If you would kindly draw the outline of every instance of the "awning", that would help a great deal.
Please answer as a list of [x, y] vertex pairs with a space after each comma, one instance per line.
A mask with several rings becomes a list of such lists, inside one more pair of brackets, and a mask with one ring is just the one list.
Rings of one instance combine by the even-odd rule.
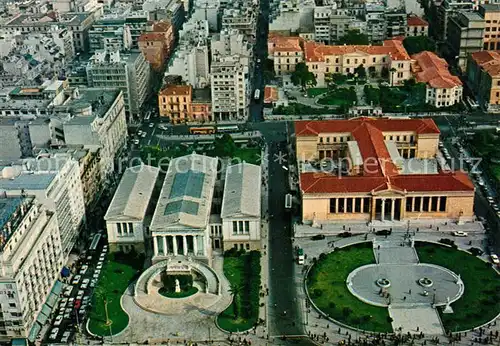
[[56, 305], [57, 301], [62, 290], [63, 284], [59, 281], [57, 279], [47, 299], [46, 304], [52, 308]]
[[35, 322], [33, 326], [30, 331], [28, 339], [30, 342], [34, 342], [39, 334], [41, 329], [41, 325], [36, 322]]
[[52, 308], [46, 304], [45, 303], [42, 307], [41, 312], [42, 313], [48, 317], [50, 317], [51, 311], [52, 313]]
[[26, 339], [21, 339], [17, 338], [19, 339], [12, 339], [11, 345], [14, 346], [27, 346], [28, 344]]
[[65, 266], [65, 267], [62, 268], [61, 273], [62, 277], [69, 277], [70, 273], [71, 273], [69, 268]]
[[42, 325], [44, 325], [47, 321], [48, 320], [48, 316], [46, 315], [41, 312], [40, 312], [37, 317], [36, 322], [38, 322]]

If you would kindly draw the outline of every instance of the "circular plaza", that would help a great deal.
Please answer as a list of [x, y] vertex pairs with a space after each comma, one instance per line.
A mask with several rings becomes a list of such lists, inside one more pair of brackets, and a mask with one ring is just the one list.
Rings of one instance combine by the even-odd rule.
[[420, 242], [409, 239], [392, 242], [376, 239], [372, 242], [362, 242], [338, 248], [327, 254], [323, 252], [313, 263], [307, 274], [305, 285], [308, 297], [315, 308], [327, 318], [346, 326], [372, 332], [422, 332], [428, 335], [442, 334], [450, 330], [463, 331], [471, 329], [494, 320], [500, 311], [500, 302], [494, 298], [500, 291], [497, 272], [492, 269], [490, 264], [464, 251], [434, 243]]

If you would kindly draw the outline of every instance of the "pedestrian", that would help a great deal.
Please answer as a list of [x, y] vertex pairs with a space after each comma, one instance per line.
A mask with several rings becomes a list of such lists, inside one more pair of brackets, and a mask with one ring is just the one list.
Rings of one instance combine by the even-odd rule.
[[409, 289], [409, 293], [411, 296], [412, 291], [413, 290]]
[[404, 296], [403, 298], [404, 302], [406, 300], [406, 296]]

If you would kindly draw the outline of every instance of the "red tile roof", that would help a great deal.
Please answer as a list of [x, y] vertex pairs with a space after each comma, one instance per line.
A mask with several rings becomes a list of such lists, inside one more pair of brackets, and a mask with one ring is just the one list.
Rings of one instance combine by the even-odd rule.
[[278, 101], [279, 97], [278, 96], [278, 91], [277, 87], [273, 86], [265, 86], [264, 93], [264, 103], [270, 103]]
[[410, 26], [429, 26], [428, 22], [421, 18], [421, 17], [414, 15], [408, 15], [407, 21], [407, 25]]
[[364, 193], [377, 192], [387, 190], [394, 190], [410, 192], [450, 192], [454, 191], [473, 192], [475, 187], [465, 172], [458, 171], [456, 172], [441, 172], [437, 174], [401, 175], [390, 177], [382, 177], [348, 176], [342, 177], [329, 175], [325, 173], [316, 173], [308, 172], [300, 174], [300, 183], [302, 192], [306, 194], [357, 193]]
[[297, 137], [316, 136], [321, 133], [350, 133], [358, 145], [362, 157], [365, 162], [362, 176], [337, 176], [322, 172], [309, 172], [300, 174], [300, 182], [303, 193], [365, 193], [389, 190], [425, 192], [438, 191], [474, 191], [474, 186], [466, 174], [461, 172], [441, 172], [437, 174], [429, 174], [401, 175], [392, 160], [386, 145], [383, 132], [399, 132], [410, 131], [420, 134], [440, 134], [439, 130], [432, 119], [388, 119], [359, 118], [348, 120], [314, 121], [295, 121], [295, 132]]
[[462, 86], [462, 82], [458, 77], [451, 74], [448, 69], [448, 65], [446, 61], [435, 54], [434, 52], [424, 51], [414, 55], [412, 57], [415, 61], [412, 67], [413, 72], [415, 75], [418, 82], [426, 83], [435, 88], [453, 88], [458, 86]]
[[301, 44], [303, 41], [303, 39], [299, 37], [281, 36], [281, 35], [270, 33], [268, 39], [268, 46], [269, 54], [274, 54], [274, 52], [302, 52]]
[[430, 134], [439, 134], [440, 132], [438, 128], [432, 119], [403, 119], [373, 118], [361, 117], [348, 120], [336, 120], [314, 121], [303, 120], [303, 121], [295, 121], [295, 130], [296, 136], [316, 136], [320, 133], [325, 133], [352, 132], [363, 123], [369, 123], [382, 132], [391, 132], [414, 131], [419, 134], [429, 133]]
[[471, 57], [476, 63], [492, 77], [500, 77], [500, 51], [480, 51], [478, 52], [472, 53]]
[[392, 60], [410, 60], [410, 57], [403, 46], [401, 40], [384, 40], [383, 46], [361, 45], [352, 45], [334, 46], [326, 45], [312, 41], [306, 41], [304, 44], [304, 50], [305, 58], [306, 62], [324, 61], [326, 56], [337, 55], [341, 55], [358, 52], [373, 55], [389, 55]]
[[188, 95], [192, 94], [192, 86], [190, 85], [169, 85], [160, 90], [159, 94], [164, 96], [173, 95]]
[[165, 36], [163, 33], [157, 32], [152, 32], [150, 33], [144, 33], [139, 36], [138, 40], [139, 42], [156, 41], [161, 41], [165, 40]]

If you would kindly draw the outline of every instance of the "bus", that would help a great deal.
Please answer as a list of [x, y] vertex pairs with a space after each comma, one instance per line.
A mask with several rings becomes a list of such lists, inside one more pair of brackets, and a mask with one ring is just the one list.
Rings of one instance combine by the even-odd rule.
[[238, 132], [239, 130], [238, 126], [237, 125], [233, 125], [231, 126], [218, 126], [217, 128], [217, 132], [220, 133]]
[[255, 100], [259, 100], [260, 98], [260, 89], [256, 89], [254, 94], [254, 98]]
[[101, 238], [101, 234], [99, 233], [94, 236], [90, 246], [89, 249], [90, 251], [94, 251], [96, 250], [98, 245]]
[[286, 194], [285, 199], [285, 208], [287, 209], [291, 209], [292, 207], [292, 195], [290, 194]]
[[206, 127], [193, 127], [189, 128], [190, 135], [191, 134], [213, 134], [217, 131], [216, 130], [213, 126], [208, 126]]

